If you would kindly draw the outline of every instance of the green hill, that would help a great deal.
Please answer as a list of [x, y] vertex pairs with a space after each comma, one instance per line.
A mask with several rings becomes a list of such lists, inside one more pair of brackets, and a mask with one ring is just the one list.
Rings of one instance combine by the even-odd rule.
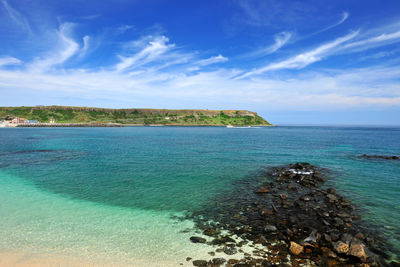
[[84, 107], [54, 106], [38, 106], [34, 107], [0, 107], [0, 120], [9, 119], [15, 117], [19, 117], [31, 120], [36, 120], [43, 123], [49, 122], [51, 118], [55, 119], [56, 123], [109, 123], [132, 124], [141, 124], [148, 125], [152, 124], [171, 125], [243, 125], [247, 126], [256, 125], [261, 125], [268, 126], [271, 124], [254, 112], [243, 110], [180, 110], [158, 109], [111, 109]]

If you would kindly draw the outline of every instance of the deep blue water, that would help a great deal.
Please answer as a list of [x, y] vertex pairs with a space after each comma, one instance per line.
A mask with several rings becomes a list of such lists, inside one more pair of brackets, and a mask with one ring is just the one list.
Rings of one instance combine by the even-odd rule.
[[329, 182], [338, 188], [340, 192], [365, 208], [365, 218], [378, 226], [387, 236], [390, 241], [398, 247], [400, 242], [400, 161], [361, 159], [360, 154], [400, 155], [400, 128], [348, 127], [280, 127], [237, 129], [218, 127], [127, 127], [125, 128], [14, 128], [0, 129], [0, 172], [32, 182], [38, 189], [68, 199], [81, 200], [117, 208], [121, 207], [144, 210], [172, 212], [189, 211], [203, 204], [214, 195], [231, 187], [234, 181], [264, 166], [271, 166], [297, 162], [308, 162], [332, 170]]

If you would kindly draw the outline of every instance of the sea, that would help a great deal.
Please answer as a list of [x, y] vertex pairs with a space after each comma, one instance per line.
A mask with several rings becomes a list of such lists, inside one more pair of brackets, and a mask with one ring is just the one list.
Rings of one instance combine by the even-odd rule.
[[182, 219], [184, 215], [205, 205], [217, 195], [229, 191], [238, 179], [248, 178], [261, 168], [299, 162], [307, 162], [330, 170], [327, 183], [359, 207], [364, 219], [382, 233], [393, 248], [390, 253], [395, 257], [400, 250], [400, 160], [362, 159], [361, 154], [382, 155], [400, 155], [400, 127], [292, 126], [237, 128], [215, 127], [143, 127], [103, 128], [0, 128], [0, 251], [27, 251], [37, 255], [41, 253], [120, 262], [136, 266], [150, 261], [159, 266], [186, 264], [186, 257], [205, 259], [210, 248], [202, 244], [194, 244], [188, 239], [197, 232], [191, 219]]

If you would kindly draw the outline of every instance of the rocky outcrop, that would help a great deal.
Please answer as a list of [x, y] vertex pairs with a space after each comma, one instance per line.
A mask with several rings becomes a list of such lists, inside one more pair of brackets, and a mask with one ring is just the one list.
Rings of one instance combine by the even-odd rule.
[[364, 154], [360, 156], [361, 158], [368, 159], [374, 159], [391, 160], [400, 160], [400, 157], [392, 155], [388, 156], [389, 155], [374, 155]]
[[[215, 201], [215, 206], [208, 203], [204, 210], [199, 211], [199, 216], [190, 216], [195, 220], [197, 227], [209, 233], [212, 240], [206, 243], [216, 248], [216, 252], [223, 252], [228, 255], [237, 256], [237, 262], [228, 266], [254, 266], [264, 264], [286, 264], [294, 266], [308, 265], [315, 266], [377, 266], [384, 265], [387, 256], [384, 251], [388, 246], [378, 233], [367, 231], [355, 207], [349, 200], [338, 194], [334, 188], [323, 188], [326, 178], [324, 174], [325, 170], [306, 163], [297, 163], [266, 170], [259, 178], [263, 183], [254, 186], [254, 180], [242, 180], [235, 191], [219, 196]], [[260, 245], [264, 248], [254, 249], [252, 254], [240, 254], [242, 246], [250, 245], [254, 247]], [[222, 230], [228, 231], [228, 235], [220, 236]], [[241, 241], [235, 240], [229, 236], [238, 236]]]

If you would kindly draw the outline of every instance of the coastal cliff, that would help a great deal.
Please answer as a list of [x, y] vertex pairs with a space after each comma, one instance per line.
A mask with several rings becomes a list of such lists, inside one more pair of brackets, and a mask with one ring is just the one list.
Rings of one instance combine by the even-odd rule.
[[53, 120], [57, 123], [112, 123], [142, 125], [203, 125], [205, 126], [210, 125], [221, 126], [225, 125], [250, 126], [270, 126], [271, 124], [260, 116], [255, 112], [244, 110], [209, 110], [187, 109], [180, 110], [160, 109], [111, 109], [87, 107], [55, 106], [37, 106], [33, 107], [0, 107], [0, 120], [4, 120], [16, 117], [20, 117], [31, 120], [47, 123]]

